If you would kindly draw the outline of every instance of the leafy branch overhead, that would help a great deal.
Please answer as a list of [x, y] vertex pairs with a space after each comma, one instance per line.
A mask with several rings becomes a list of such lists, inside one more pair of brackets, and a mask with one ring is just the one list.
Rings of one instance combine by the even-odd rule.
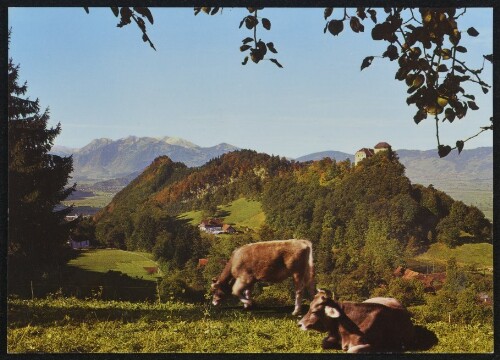
[[[150, 24], [154, 24], [154, 20], [151, 11], [146, 7], [133, 7], [132, 9], [128, 7], [110, 7], [115, 17], [120, 17], [120, 21], [117, 25], [117, 27], [122, 27], [130, 24], [133, 20], [142, 32], [142, 39], [144, 42], [148, 42], [151, 47], [156, 51], [156, 49], [154, 45], [147, 34], [146, 24], [143, 18], [146, 18]], [[84, 6], [85, 11], [89, 14], [89, 8]]]
[[[264, 42], [259, 38], [257, 41], [257, 30], [259, 23], [266, 30], [271, 30], [271, 23], [269, 19], [260, 17], [258, 15], [258, 11], [264, 9], [262, 8], [247, 7], [247, 11], [251, 14], [244, 17], [239, 24], [240, 29], [244, 24], [247, 29], [252, 31], [252, 36], [247, 37], [242, 40], [242, 45], [239, 47], [241, 52], [249, 52], [249, 55], [245, 56], [242, 65], [246, 65], [250, 58], [256, 64], [263, 60], [269, 60], [275, 64], [280, 68], [284, 67], [274, 58], [265, 58], [266, 54], [272, 53], [276, 55], [277, 51], [272, 42]], [[214, 8], [208, 7], [194, 7], [194, 14], [196, 15], [201, 12], [211, 15], [215, 15], [219, 10], [218, 6]]]
[[[475, 111], [479, 109], [475, 96], [470, 91], [469, 86], [479, 87], [485, 95], [492, 87], [480, 77], [486, 62], [493, 63], [493, 54], [483, 55], [481, 68], [471, 68], [463, 58], [468, 49], [461, 43], [462, 36], [476, 37], [481, 34], [473, 27], [461, 31], [458, 26], [459, 18], [466, 13], [466, 9], [446, 8], [419, 8], [385, 7], [382, 14], [370, 7], [346, 8], [336, 10], [328, 6], [323, 13], [326, 23], [323, 31], [337, 37], [348, 27], [355, 33], [365, 32], [365, 25], [371, 25], [371, 36], [373, 40], [386, 42], [387, 46], [381, 55], [371, 55], [364, 58], [361, 63], [361, 70], [370, 67], [376, 58], [386, 58], [390, 61], [397, 61], [397, 69], [395, 79], [406, 83], [408, 96], [406, 100], [407, 105], [417, 107], [413, 120], [417, 125], [429, 116], [433, 118], [436, 124], [436, 134], [438, 153], [442, 158], [456, 148], [460, 154], [465, 143], [485, 131], [493, 129], [493, 118], [489, 118], [491, 123], [482, 127], [478, 133], [466, 139], [457, 141], [455, 147], [441, 144], [439, 133], [439, 121], [452, 123], [457, 119], [463, 119], [469, 111]], [[277, 51], [273, 42], [266, 42], [256, 36], [261, 25], [268, 32], [271, 28], [271, 20], [257, 15], [263, 8], [247, 7], [249, 14], [240, 21], [239, 28], [245, 27], [253, 33], [244, 38], [239, 50], [248, 54], [243, 60], [242, 65], [246, 65], [250, 58], [256, 64], [263, 60], [269, 60], [281, 68], [283, 67], [276, 58], [268, 58], [271, 53], [276, 55]], [[118, 28], [127, 25], [134, 20], [143, 33], [143, 40], [155, 48], [146, 33], [146, 25], [141, 16], [147, 18], [152, 25], [153, 18], [148, 8], [141, 7], [127, 8], [112, 7], [113, 14], [121, 19]], [[209, 15], [215, 15], [223, 10], [218, 7], [194, 7], [194, 16], [201, 12]]]
[[[326, 8], [324, 12], [326, 23], [324, 32], [328, 31], [336, 37], [344, 30], [344, 21], [349, 21], [349, 25], [354, 33], [364, 32], [363, 21], [369, 17], [373, 25], [371, 36], [374, 41], [384, 41], [388, 43], [386, 50], [379, 56], [369, 55], [361, 62], [361, 70], [370, 66], [375, 58], [387, 58], [391, 61], [397, 60], [399, 66], [394, 78], [407, 84], [409, 96], [406, 101], [408, 105], [414, 105], [417, 109], [413, 119], [417, 124], [431, 115], [436, 122], [436, 133], [439, 156], [446, 156], [453, 148], [461, 152], [465, 142], [485, 131], [493, 128], [493, 119], [490, 126], [481, 128], [479, 133], [464, 140], [457, 141], [454, 148], [440, 143], [439, 132], [439, 120], [451, 122], [464, 118], [469, 110], [478, 110], [474, 95], [469, 93], [464, 87], [471, 84], [479, 86], [485, 95], [491, 87], [480, 78], [486, 60], [492, 63], [493, 55], [484, 55], [481, 68], [477, 69], [470, 68], [462, 58], [468, 49], [460, 44], [463, 32], [459, 30], [457, 20], [466, 10], [458, 13], [456, 8], [443, 8], [437, 9], [421, 8], [417, 10], [402, 8], [384, 8], [384, 22], [378, 22], [376, 9], [358, 7], [350, 16], [346, 7], [337, 19], [328, 20], [334, 12], [334, 8]], [[471, 27], [464, 32], [469, 36], [476, 37], [480, 34], [475, 28]]]

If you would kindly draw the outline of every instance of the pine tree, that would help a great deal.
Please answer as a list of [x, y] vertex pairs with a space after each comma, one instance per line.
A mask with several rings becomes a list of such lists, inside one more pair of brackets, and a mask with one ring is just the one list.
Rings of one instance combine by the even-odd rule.
[[38, 98], [34, 101], [24, 97], [27, 91], [27, 84], [20, 85], [18, 81], [19, 73], [19, 65], [14, 65], [12, 59], [9, 59], [8, 66], [8, 185], [9, 234], [8, 239], [9, 279], [20, 279], [28, 276], [32, 279], [51, 269], [61, 260], [60, 251], [67, 240], [71, 225], [63, 219], [72, 209], [61, 205], [61, 201], [74, 191], [76, 184], [67, 188], [69, 176], [73, 169], [71, 157], [62, 157], [49, 154], [55, 138], [61, 131], [60, 123], [56, 127], [48, 128], [47, 124], [50, 117], [48, 109], [41, 112]]

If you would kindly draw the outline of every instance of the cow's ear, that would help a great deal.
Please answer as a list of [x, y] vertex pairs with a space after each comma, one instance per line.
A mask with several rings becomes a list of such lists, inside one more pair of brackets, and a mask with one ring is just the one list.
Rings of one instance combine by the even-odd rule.
[[325, 309], [325, 314], [329, 317], [334, 318], [338, 318], [340, 317], [340, 313], [336, 308], [328, 306], [326, 306]]

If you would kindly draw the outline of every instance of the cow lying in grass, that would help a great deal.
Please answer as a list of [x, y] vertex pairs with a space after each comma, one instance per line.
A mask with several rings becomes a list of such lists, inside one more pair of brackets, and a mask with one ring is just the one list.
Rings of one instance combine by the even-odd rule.
[[312, 244], [309, 240], [291, 240], [283, 240], [260, 242], [245, 245], [235, 250], [219, 277], [212, 280], [211, 290], [213, 294], [212, 304], [218, 305], [224, 297], [231, 293], [239, 298], [246, 309], [250, 308], [253, 304], [251, 297], [251, 290], [256, 281], [261, 281], [274, 283], [280, 282], [289, 277], [293, 278], [295, 289], [295, 307], [292, 315], [300, 314], [304, 290], [308, 289], [310, 297], [314, 296]]
[[394, 298], [373, 298], [362, 303], [348, 302], [338, 302], [334, 300], [331, 291], [319, 290], [312, 301], [308, 312], [298, 323], [302, 330], [312, 329], [322, 332], [328, 332], [328, 336], [323, 341], [323, 348], [339, 348], [350, 353], [369, 352], [402, 352], [414, 343], [415, 330], [409, 312]]

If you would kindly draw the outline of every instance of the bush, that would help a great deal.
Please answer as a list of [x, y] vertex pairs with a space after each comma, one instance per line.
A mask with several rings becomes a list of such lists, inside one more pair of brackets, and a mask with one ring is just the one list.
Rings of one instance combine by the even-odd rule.
[[458, 324], [480, 323], [487, 324], [492, 324], [493, 318], [493, 308], [491, 305], [480, 303], [477, 297], [478, 293], [474, 285], [473, 285], [457, 293], [454, 293], [446, 289], [442, 289], [435, 295], [428, 295], [426, 298], [427, 305], [423, 306], [419, 314], [422, 321], [429, 322], [443, 321]]
[[183, 271], [175, 270], [163, 277], [158, 286], [158, 290], [159, 296], [162, 302], [176, 300], [186, 302], [200, 302], [204, 301], [204, 291], [202, 290], [191, 287], [186, 281], [186, 276]]
[[378, 288], [372, 293], [372, 297], [379, 296], [386, 296], [395, 298], [401, 302], [405, 307], [419, 305], [424, 304], [424, 285], [420, 281], [413, 279], [394, 278], [390, 282], [387, 287], [383, 288]]

